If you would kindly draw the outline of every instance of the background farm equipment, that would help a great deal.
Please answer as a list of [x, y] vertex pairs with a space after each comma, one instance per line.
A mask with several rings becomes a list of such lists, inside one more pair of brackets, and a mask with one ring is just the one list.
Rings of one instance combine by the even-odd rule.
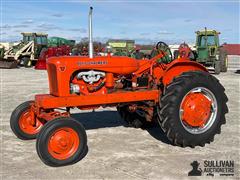
[[116, 39], [115, 39], [111, 39], [106, 43], [108, 47], [109, 47], [111, 52], [113, 55], [114, 56], [129, 56], [129, 58], [134, 50], [135, 46], [135, 41], [133, 40]]
[[35, 69], [40, 70], [46, 70], [46, 64], [47, 58], [53, 57], [64, 56], [70, 56], [71, 49], [70, 46], [64, 45], [62, 45], [58, 47], [49, 47], [49, 48], [42, 51], [37, 62], [35, 66]]
[[73, 40], [68, 40], [64, 38], [58, 37], [50, 37], [48, 40], [48, 48], [43, 50], [42, 51], [35, 66], [35, 69], [40, 70], [46, 70], [46, 62], [47, 58], [55, 56], [67, 56], [71, 55], [71, 50], [74, 46], [75, 45], [75, 41]]
[[175, 59], [184, 57], [187, 58], [192, 59], [190, 60], [196, 61], [197, 55], [196, 51], [191, 49], [189, 46], [189, 45], [184, 42], [185, 43], [180, 44], [177, 51], [176, 49], [174, 52], [174, 57]]
[[227, 53], [225, 49], [219, 44], [219, 36], [220, 32], [218, 32], [215, 30], [207, 30], [205, 27], [205, 30], [199, 31], [196, 32], [196, 55], [197, 53], [196, 61], [202, 64], [207, 67], [214, 67], [214, 70], [217, 75], [221, 72], [225, 72], [227, 71], [228, 63]]
[[[89, 55], [89, 43], [85, 40], [81, 41], [80, 43], [76, 44], [72, 50], [72, 55], [87, 56]], [[100, 42], [94, 41], [96, 42], [93, 42], [94, 55], [101, 55], [99, 54], [103, 53], [104, 46], [105, 45]]]
[[0, 61], [3, 59], [5, 50], [4, 46], [0, 45]]
[[[140, 59], [138, 58], [136, 57], [134, 53], [139, 49], [139, 51], [142, 55], [139, 56], [142, 57], [143, 54], [143, 58], [144, 59], [151, 59], [153, 51], [154, 51], [155, 47], [154, 45], [135, 45], [136, 49], [135, 47], [135, 51], [133, 51], [131, 57], [135, 58], [136, 59]], [[141, 58], [139, 58], [141, 59], [143, 59]]]
[[48, 47], [59, 47], [65, 45], [71, 47], [73, 47], [75, 44], [75, 40], [69, 40], [64, 38], [58, 37], [52, 37], [48, 38]]
[[42, 33], [20, 33], [24, 36], [23, 37], [22, 41], [18, 43], [18, 44], [11, 47], [6, 51], [4, 52], [4, 56], [2, 60], [0, 62], [0, 67], [3, 68], [13, 68], [17, 67], [18, 64], [22, 64], [26, 67], [31, 67], [36, 61], [40, 54], [41, 50], [47, 47], [47, 36], [49, 35]]
[[0, 45], [0, 68], [16, 68], [17, 66], [17, 61], [8, 61], [4, 60], [5, 47], [2, 45]]
[[[47, 38], [48, 35], [43, 33], [20, 33], [24, 36], [23, 37], [22, 41], [15, 45], [8, 48], [10, 49], [6, 50], [5, 51], [3, 57], [1, 58], [0, 65], [1, 68], [15, 68], [19, 65], [23, 65], [25, 67], [30, 67], [37, 64], [37, 69], [42, 69], [46, 68], [46, 60], [44, 60], [44, 57], [46, 57], [46, 53], [49, 52], [51, 56], [70, 55], [70, 53], [65, 53], [68, 52], [75, 44], [75, 40], [68, 40], [64, 38], [58, 37], [53, 37]], [[48, 52], [48, 48], [53, 48], [51, 49]], [[38, 62], [38, 59], [40, 59], [40, 62]], [[4, 51], [4, 49], [0, 51]], [[53, 53], [50, 52], [53, 51]]]
[[142, 59], [140, 60], [124, 56], [94, 56], [91, 28], [92, 26], [92, 7], [89, 14], [89, 57], [83, 56], [69, 56], [53, 57], [48, 59], [47, 66], [49, 81], [50, 94], [40, 94], [35, 96], [35, 100], [25, 102], [20, 105], [13, 111], [10, 119], [10, 123], [12, 130], [19, 139], [33, 139], [37, 137], [36, 150], [41, 160], [46, 164], [50, 166], [61, 166], [75, 163], [82, 159], [87, 149], [87, 138], [85, 130], [80, 122], [70, 117], [70, 110], [73, 108], [78, 108], [82, 110], [91, 109], [95, 109], [99, 107], [116, 106], [121, 117], [131, 126], [138, 128], [158, 122], [169, 141], [174, 145], [185, 147], [189, 147], [202, 146], [213, 141], [215, 134], [220, 133], [221, 125], [225, 123], [225, 114], [229, 111], [226, 105], [227, 99], [224, 89], [217, 79], [208, 73], [205, 67], [198, 63], [190, 60], [186, 55], [177, 59], [173, 59], [169, 48], [165, 43], [161, 42], [157, 43], [155, 50], [156, 55], [147, 60]]
[[[84, 56], [88, 56], [88, 42], [83, 41], [77, 44], [76, 45], [74, 40], [68, 40], [63, 38], [57, 37], [52, 37], [48, 39], [48, 46], [49, 48], [44, 50], [41, 54], [39, 58], [35, 67], [35, 69], [42, 70], [46, 70], [46, 62], [47, 58], [57, 56], [55, 57], [62, 56], [68, 56], [73, 55]], [[93, 46], [95, 54], [93, 55], [99, 55], [102, 51], [103, 47], [102, 43], [98, 42], [93, 42]]]
[[[196, 34], [197, 34], [196, 39], [195, 49], [194, 50], [189, 47], [185, 42], [180, 45], [178, 49], [174, 51], [174, 58], [178, 58], [180, 56], [187, 56], [192, 60], [197, 62], [200, 63], [206, 67], [212, 67], [214, 68], [215, 74], [219, 74], [221, 72], [226, 72], [228, 67], [228, 61], [227, 52], [224, 48], [224, 47], [219, 45], [219, 35], [220, 33], [214, 30], [207, 30], [205, 27], [205, 30], [201, 31], [197, 31]], [[186, 53], [187, 54], [182, 54], [182, 53]]]

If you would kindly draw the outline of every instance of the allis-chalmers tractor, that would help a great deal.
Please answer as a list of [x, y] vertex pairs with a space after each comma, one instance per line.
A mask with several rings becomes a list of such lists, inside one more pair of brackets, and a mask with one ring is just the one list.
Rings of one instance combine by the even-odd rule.
[[165, 43], [161, 42], [157, 45], [158, 54], [154, 57], [148, 60], [139, 60], [128, 57], [106, 56], [93, 57], [92, 32], [92, 7], [89, 14], [89, 57], [74, 56], [56, 57], [49, 58], [47, 64], [50, 92], [49, 94], [39, 94], [35, 96], [35, 100], [25, 102], [18, 106], [12, 113], [10, 121], [11, 128], [17, 137], [24, 140], [37, 138], [36, 146], [37, 152], [41, 160], [46, 164], [50, 166], [61, 166], [75, 163], [82, 159], [86, 153], [87, 145], [87, 138], [85, 130], [81, 123], [70, 116], [70, 110], [73, 108], [78, 108], [82, 110], [89, 109], [95, 109], [101, 106], [116, 106], [121, 117], [131, 125], [135, 127], [142, 127], [147, 124], [157, 121], [172, 144], [183, 147], [189, 147], [202, 146], [213, 141], [215, 134], [220, 133], [221, 125], [225, 123], [225, 114], [229, 111], [226, 105], [227, 99], [223, 87], [216, 78], [209, 74], [203, 66], [184, 57], [168, 62], [164, 61], [164, 57], [169, 56], [170, 51], [168, 47]]

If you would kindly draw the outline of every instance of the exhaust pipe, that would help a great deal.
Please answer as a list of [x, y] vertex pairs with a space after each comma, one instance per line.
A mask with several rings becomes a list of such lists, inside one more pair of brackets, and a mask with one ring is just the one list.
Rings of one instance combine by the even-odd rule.
[[92, 59], [93, 57], [93, 46], [92, 31], [92, 13], [93, 7], [90, 7], [89, 16], [89, 58]]

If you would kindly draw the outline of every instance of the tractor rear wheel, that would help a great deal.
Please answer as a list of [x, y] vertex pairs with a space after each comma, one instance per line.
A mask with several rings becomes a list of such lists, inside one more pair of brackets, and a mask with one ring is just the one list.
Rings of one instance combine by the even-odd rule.
[[175, 145], [184, 147], [188, 146], [193, 147], [198, 146], [202, 146], [213, 141], [215, 134], [220, 134], [222, 124], [226, 124], [225, 115], [228, 111], [226, 103], [228, 100], [224, 92], [224, 88], [215, 77], [206, 72], [195, 71], [193, 72], [187, 72], [174, 79], [165, 89], [160, 101], [160, 106], [158, 110], [159, 119], [159, 123], [161, 127], [166, 134], [167, 138]]
[[47, 122], [41, 130], [38, 135], [36, 144], [36, 148], [38, 155], [43, 162], [47, 165], [55, 167], [73, 164], [79, 161], [84, 157], [87, 150], [87, 137], [86, 132], [84, 128], [81, 123], [72, 118], [68, 117], [59, 117]]
[[132, 113], [128, 111], [128, 106], [121, 106], [123, 107], [118, 106], [117, 109], [118, 112], [121, 117], [128, 125], [128, 126], [136, 128], [141, 128], [143, 125], [142, 121], [140, 120], [139, 119], [135, 113]]
[[221, 62], [218, 60], [216, 60], [214, 66], [214, 70], [215, 74], [218, 74], [216, 75], [220, 74], [221, 70]]
[[219, 58], [221, 68], [221, 72], [227, 72], [228, 65], [228, 61], [227, 52], [222, 48], [220, 49]]
[[153, 122], [148, 122], [145, 117], [141, 116], [135, 112], [131, 112], [128, 110], [128, 106], [126, 105], [124, 106], [119, 106], [118, 105], [117, 110], [121, 117], [128, 125], [128, 126], [136, 128], [145, 128], [149, 127], [153, 125]]
[[10, 119], [10, 126], [14, 134], [20, 139], [24, 140], [35, 139], [38, 133], [43, 126], [43, 122], [39, 121], [41, 120], [36, 119], [36, 123], [34, 124], [32, 124], [31, 113], [31, 103], [33, 103], [33, 101], [26, 101], [18, 106], [12, 113]]

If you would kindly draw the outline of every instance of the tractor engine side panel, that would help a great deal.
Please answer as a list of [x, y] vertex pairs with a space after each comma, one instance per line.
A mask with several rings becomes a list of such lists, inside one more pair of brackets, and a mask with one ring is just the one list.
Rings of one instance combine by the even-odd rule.
[[61, 56], [63, 57], [52, 57], [47, 60], [47, 69], [49, 78], [49, 82], [50, 94], [56, 96], [76, 96], [76, 94], [70, 94], [70, 81], [72, 76], [75, 72], [88, 71], [94, 70], [95, 71], [99, 71], [103, 72], [107, 74], [109, 73], [121, 75], [126, 75], [130, 74], [134, 72], [139, 68], [139, 64], [137, 60], [132, 58], [126, 57], [113, 57], [109, 56], [95, 57], [91, 59], [87, 57]]

